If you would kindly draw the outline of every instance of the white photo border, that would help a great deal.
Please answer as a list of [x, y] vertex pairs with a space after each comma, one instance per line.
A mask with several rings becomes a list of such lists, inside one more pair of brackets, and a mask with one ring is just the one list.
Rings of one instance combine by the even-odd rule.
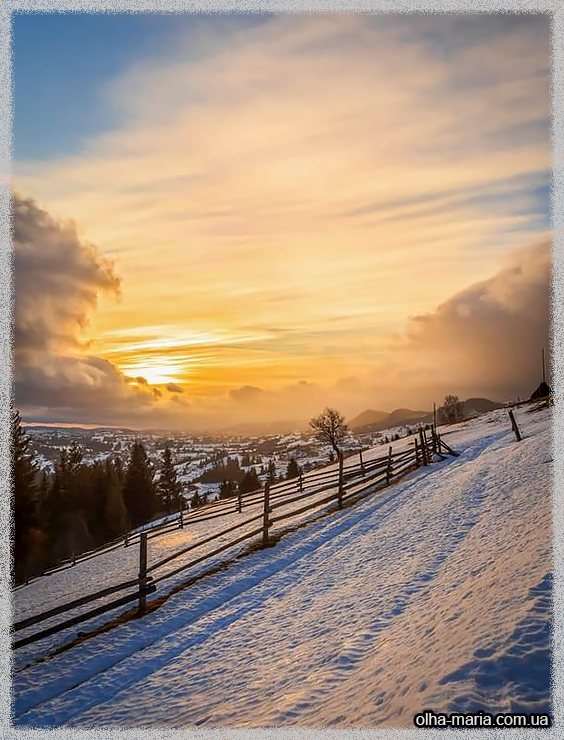
[[[251, 737], [279, 740], [324, 740], [328, 738], [351, 738], [366, 740], [382, 737], [394, 740], [429, 730], [404, 729], [244, 728], [187, 729], [181, 730], [95, 728], [90, 730], [57, 729], [49, 730], [13, 728], [11, 704], [11, 662], [10, 513], [10, 407], [13, 391], [12, 331], [13, 325], [13, 268], [11, 208], [11, 180], [13, 169], [13, 140], [12, 17], [14, 13], [110, 12], [115, 13], [289, 13], [300, 14], [323, 13], [544, 13], [550, 15], [552, 32], [551, 141], [553, 160], [551, 191], [551, 224], [553, 236], [552, 307], [551, 349], [554, 402], [553, 443], [554, 475], [553, 499], [554, 617], [553, 630], [552, 707], [553, 733], [560, 735], [564, 713], [564, 488], [563, 484], [564, 468], [563, 360], [564, 348], [563, 326], [564, 308], [564, 213], [562, 197], [564, 182], [564, 4], [554, 0], [495, 0], [475, 2], [460, 0], [251, 0], [17, 0], [3, 0], [0, 9], [0, 234], [1, 239], [0, 262], [1, 361], [0, 384], [0, 482], [1, 486], [0, 587], [1, 594], [0, 713], [3, 737], [36, 738], [40, 737], [105, 739], [111, 737], [132, 738], [205, 738], [211, 740], [236, 740]], [[464, 738], [484, 738], [484, 729], [446, 731]], [[546, 737], [547, 730], [527, 730], [527, 737]], [[488, 737], [507, 736], [507, 730], [488, 730]]]

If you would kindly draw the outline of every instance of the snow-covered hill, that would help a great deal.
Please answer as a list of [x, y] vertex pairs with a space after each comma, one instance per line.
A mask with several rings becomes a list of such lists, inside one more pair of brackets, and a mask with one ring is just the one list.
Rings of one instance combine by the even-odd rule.
[[[524, 406], [516, 414], [524, 439], [516, 443], [506, 411], [501, 409], [449, 430], [445, 440], [462, 454], [418, 471], [372, 497], [283, 537], [276, 547], [257, 552], [171, 596], [159, 609], [42, 662], [26, 666], [33, 653], [17, 656], [14, 690], [16, 724], [31, 726], [76, 725], [90, 726], [289, 725], [330, 726], [412, 725], [413, 714], [424, 708], [439, 711], [550, 711], [551, 535], [551, 450], [549, 409], [530, 414]], [[37, 588], [48, 594], [50, 579], [39, 579]], [[26, 613], [25, 603], [16, 604], [16, 611]]]

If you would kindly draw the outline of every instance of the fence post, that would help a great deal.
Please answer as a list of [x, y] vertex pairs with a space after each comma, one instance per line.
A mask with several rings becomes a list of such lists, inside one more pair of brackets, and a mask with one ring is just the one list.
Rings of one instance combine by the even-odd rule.
[[417, 437], [414, 441], [415, 449], [415, 454], [416, 464], [418, 468], [420, 466], [420, 462], [419, 447]]
[[183, 511], [181, 508], [180, 513], [179, 520], [180, 524], [179, 525], [182, 530], [183, 526]]
[[362, 448], [359, 453], [360, 461], [361, 475], [364, 476], [365, 474], [364, 464], [363, 461]]
[[127, 547], [128, 545], [128, 535], [127, 530], [125, 534], [124, 547]]
[[302, 473], [300, 469], [299, 476], [299, 490], [301, 494], [303, 491], [303, 482]]
[[238, 491], [238, 512], [241, 513], [242, 511], [242, 495], [241, 491]]
[[388, 459], [388, 464], [386, 470], [386, 481], [387, 485], [389, 485], [393, 474], [392, 465], [392, 446], [389, 446]]
[[139, 566], [139, 577], [140, 581], [139, 586], [139, 594], [138, 615], [140, 616], [144, 614], [146, 610], [146, 597], [147, 575], [147, 536], [146, 532], [141, 532], [140, 537]]
[[511, 421], [513, 430], [515, 434], [517, 441], [521, 441], [521, 435], [516, 421], [512, 410], [510, 408], [509, 413], [508, 411]]
[[269, 501], [270, 483], [266, 481], [264, 491], [264, 498], [263, 521], [263, 547], [268, 545], [269, 514], [270, 509], [269, 506]]
[[343, 455], [342, 451], [339, 455], [339, 472], [338, 495], [338, 508], [342, 510], [343, 486]]
[[424, 439], [423, 429], [421, 427], [419, 431], [421, 449], [422, 457], [422, 463], [425, 467], [428, 464], [426, 451], [426, 447]]
[[427, 464], [431, 464], [432, 460], [432, 459], [429, 448], [429, 442], [427, 438], [426, 431], [425, 427], [423, 430], [423, 435], [425, 446], [425, 452], [427, 460]]

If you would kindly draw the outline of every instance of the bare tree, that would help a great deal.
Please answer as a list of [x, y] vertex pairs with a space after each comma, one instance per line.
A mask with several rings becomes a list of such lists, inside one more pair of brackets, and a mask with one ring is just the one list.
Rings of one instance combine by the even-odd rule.
[[339, 459], [341, 455], [339, 444], [345, 439], [348, 429], [344, 417], [335, 409], [327, 407], [319, 416], [315, 417], [310, 420], [310, 427], [314, 430], [316, 437], [322, 444], [330, 444]]
[[463, 418], [463, 404], [456, 395], [447, 395], [445, 397], [444, 404], [441, 410], [441, 415], [446, 423], [455, 423], [459, 421]]

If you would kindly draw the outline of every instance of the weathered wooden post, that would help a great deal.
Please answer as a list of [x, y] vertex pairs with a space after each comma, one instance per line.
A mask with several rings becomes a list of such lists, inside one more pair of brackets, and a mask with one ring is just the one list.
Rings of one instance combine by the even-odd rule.
[[421, 449], [422, 457], [422, 462], [425, 466], [428, 464], [426, 447], [425, 440], [422, 427], [419, 431]]
[[434, 427], [431, 428], [432, 445], [432, 449], [434, 454], [436, 454], [439, 452], [437, 439], [437, 435]]
[[303, 491], [303, 479], [301, 470], [300, 469], [299, 476], [299, 490], [301, 494]]
[[126, 530], [124, 542], [124, 547], [127, 547], [128, 545], [128, 534]]
[[427, 460], [428, 464], [431, 464], [433, 461], [432, 450], [432, 445], [427, 437], [427, 430], [424, 428], [423, 432], [424, 436], [426, 450]]
[[181, 508], [179, 518], [179, 527], [182, 529], [184, 525], [183, 522], [183, 511]]
[[270, 509], [269, 504], [270, 483], [266, 481], [264, 491], [264, 498], [263, 521], [263, 546], [267, 547], [268, 543], [269, 516]]
[[359, 453], [360, 461], [361, 475], [364, 476], [365, 474], [364, 464], [363, 461], [362, 448]]
[[140, 616], [144, 614], [146, 610], [146, 598], [147, 576], [147, 536], [146, 532], [141, 532], [140, 537], [139, 566], [139, 594], [138, 615]]
[[388, 457], [388, 459], [386, 471], [386, 481], [387, 485], [389, 485], [391, 481], [393, 475], [392, 462], [392, 446], [389, 446]]
[[419, 467], [421, 463], [420, 462], [419, 447], [417, 438], [416, 437], [414, 441], [415, 449], [415, 455], [416, 463], [417, 467]]
[[342, 451], [339, 455], [339, 472], [338, 495], [338, 505], [339, 509], [342, 509], [343, 487], [344, 489], [343, 482], [343, 454]]
[[72, 564], [73, 566], [76, 565], [76, 558], [74, 550], [72, 553]]
[[511, 420], [513, 430], [515, 434], [517, 441], [521, 441], [521, 435], [516, 421], [512, 410], [510, 409], [508, 413]]
[[238, 503], [238, 512], [241, 513], [242, 511], [243, 506], [242, 501], [242, 495], [241, 491], [238, 491], [238, 497], [237, 495]]

